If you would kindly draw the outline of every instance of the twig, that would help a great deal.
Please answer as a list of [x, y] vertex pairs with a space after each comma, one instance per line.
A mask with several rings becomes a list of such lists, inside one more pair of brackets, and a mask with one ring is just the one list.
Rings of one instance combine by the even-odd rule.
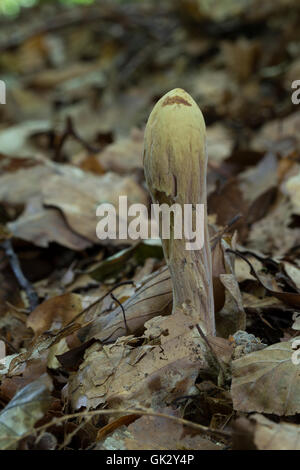
[[222, 374], [223, 384], [225, 383], [226, 378], [226, 374], [224, 369], [222, 365], [214, 351], [206, 336], [199, 325], [200, 324], [197, 324], [195, 325], [200, 335], [207, 345], [211, 353], [211, 355], [217, 367]]
[[219, 241], [220, 241], [224, 234], [225, 233], [230, 229], [243, 217], [241, 214], [238, 214], [232, 218], [229, 223], [222, 227], [220, 231], [219, 231], [214, 235], [210, 238], [210, 242], [211, 250], [213, 251]]
[[10, 438], [11, 442], [7, 446], [13, 445], [13, 443], [49, 428], [50, 427], [58, 425], [69, 419], [85, 417], [90, 417], [100, 415], [105, 415], [109, 416], [114, 415], [130, 415], [134, 414], [140, 416], [149, 416], [153, 417], [164, 418], [196, 430], [199, 432], [217, 435], [224, 438], [229, 438], [232, 434], [224, 430], [212, 429], [209, 427], [181, 418], [166, 414], [153, 411], [129, 409], [112, 409], [108, 410], [101, 410], [85, 411], [62, 416], [63, 417], [57, 417], [51, 420], [51, 421], [31, 430], [20, 436], [1, 436], [0, 441], [8, 441]]
[[112, 299], [119, 305], [122, 311], [124, 322], [126, 330], [126, 334], [130, 333], [129, 332], [129, 329], [127, 323], [125, 312], [125, 310], [121, 302], [115, 297], [113, 293], [110, 294]]
[[30, 311], [34, 310], [38, 306], [39, 302], [38, 297], [32, 285], [26, 278], [23, 273], [19, 260], [14, 250], [11, 240], [7, 239], [0, 245], [4, 250], [9, 262], [11, 269], [12, 269], [19, 284], [26, 294], [29, 302], [30, 307]]
[[99, 149], [92, 146], [83, 139], [78, 133], [74, 127], [73, 122], [71, 117], [67, 117], [66, 121], [66, 125], [65, 129], [63, 133], [59, 138], [58, 142], [55, 146], [55, 158], [54, 156], [55, 161], [60, 161], [61, 159], [61, 152], [64, 144], [67, 139], [67, 138], [72, 137], [78, 142], [90, 153], [96, 153], [100, 150]]
[[19, 351], [14, 347], [12, 343], [10, 343], [7, 339], [2, 336], [0, 336], [0, 340], [2, 340], [5, 344], [11, 348], [14, 353], [19, 353]]
[[65, 330], [80, 317], [87, 312], [87, 311], [95, 306], [103, 300], [104, 300], [104, 298], [111, 294], [115, 289], [121, 286], [131, 284], [131, 285], [134, 284], [134, 281], [133, 281], [127, 280], [129, 281], [123, 281], [117, 284], [113, 287], [105, 294], [101, 297], [88, 306], [72, 319], [60, 332], [61, 333]]

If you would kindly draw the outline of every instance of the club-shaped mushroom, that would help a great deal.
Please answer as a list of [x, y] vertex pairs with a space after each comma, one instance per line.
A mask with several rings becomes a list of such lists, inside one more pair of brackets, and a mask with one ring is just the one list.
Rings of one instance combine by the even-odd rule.
[[[206, 182], [207, 160], [205, 141], [206, 132], [204, 118], [197, 104], [188, 93], [181, 89], [174, 89], [162, 97], [156, 104], [149, 117], [145, 133], [144, 168], [146, 181], [154, 204], [167, 204], [170, 208], [174, 203], [182, 209], [183, 219], [186, 223], [187, 213], [191, 213], [192, 227], [203, 234], [203, 246], [192, 249], [187, 249], [187, 245], [190, 241], [183, 230], [181, 239], [177, 234], [176, 218], [175, 213], [169, 220], [170, 237], [165, 239], [160, 231], [165, 258], [170, 270], [173, 288], [173, 312], [179, 309], [186, 315], [190, 315], [205, 334], [215, 335], [215, 327], [211, 259], [207, 221], [206, 200]], [[199, 214], [203, 216], [198, 218]]]

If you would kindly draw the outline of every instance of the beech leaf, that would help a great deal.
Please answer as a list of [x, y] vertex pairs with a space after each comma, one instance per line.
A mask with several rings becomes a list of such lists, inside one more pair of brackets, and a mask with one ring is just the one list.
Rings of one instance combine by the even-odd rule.
[[293, 350], [293, 345], [295, 338], [288, 342], [277, 343], [262, 350], [257, 351], [240, 358], [232, 362], [232, 369], [233, 377], [231, 390], [232, 394], [234, 408], [239, 411], [250, 412], [254, 411], [279, 415], [293, 415], [300, 412], [300, 365], [295, 362], [297, 351]]

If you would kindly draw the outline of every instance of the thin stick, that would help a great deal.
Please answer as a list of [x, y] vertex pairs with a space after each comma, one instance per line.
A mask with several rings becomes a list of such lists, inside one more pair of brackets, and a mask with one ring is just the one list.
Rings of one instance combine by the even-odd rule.
[[113, 293], [110, 294], [112, 299], [119, 305], [122, 311], [124, 322], [126, 330], [126, 334], [128, 334], [129, 333], [129, 329], [127, 323], [125, 312], [125, 310], [123, 306], [119, 300], [115, 297]]
[[11, 268], [14, 273], [17, 280], [20, 286], [25, 292], [27, 296], [29, 303], [30, 307], [30, 311], [34, 310], [38, 306], [39, 302], [38, 297], [31, 283], [26, 279], [21, 268], [19, 260], [14, 250], [11, 240], [7, 239], [0, 245], [4, 250], [9, 262]]
[[222, 365], [214, 351], [206, 336], [202, 330], [199, 324], [197, 324], [195, 325], [200, 335], [207, 345], [211, 353], [212, 357], [214, 361], [218, 367], [222, 374], [223, 382], [224, 384], [226, 376], [225, 371]]
[[185, 426], [189, 427], [203, 433], [214, 434], [224, 438], [232, 437], [230, 433], [223, 430], [213, 429], [203, 425], [181, 418], [153, 411], [129, 409], [111, 409], [109, 410], [101, 410], [85, 411], [62, 416], [63, 417], [57, 417], [51, 420], [51, 421], [31, 430], [24, 434], [19, 436], [0, 436], [0, 442], [11, 440], [8, 445], [12, 445], [12, 443], [37, 433], [43, 431], [52, 426], [56, 426], [69, 419], [85, 417], [90, 417], [100, 415], [130, 415], [134, 414], [140, 416], [145, 416], [143, 415], [154, 417], [164, 418]]
[[12, 343], [10, 343], [7, 339], [2, 336], [0, 336], [0, 340], [2, 340], [5, 344], [11, 348], [14, 353], [19, 353], [19, 351], [14, 347]]
[[90, 153], [97, 153], [99, 150], [99, 148], [93, 147], [80, 136], [74, 127], [74, 125], [71, 117], [67, 117], [65, 130], [59, 139], [58, 144], [55, 145], [55, 161], [61, 161], [61, 152], [64, 144], [68, 137], [72, 137], [73, 138], [78, 142]]
[[87, 312], [87, 311], [95, 306], [103, 300], [104, 300], [104, 298], [111, 294], [115, 289], [121, 286], [131, 284], [131, 285], [134, 284], [134, 281], [129, 280], [127, 281], [123, 281], [118, 283], [105, 294], [101, 297], [88, 306], [84, 309], [69, 322], [60, 332], [60, 333], [64, 331], [65, 330], [80, 317]]
[[211, 250], [213, 251], [217, 244], [221, 239], [226, 232], [230, 229], [243, 217], [241, 214], [238, 214], [232, 218], [230, 222], [223, 227], [214, 235], [210, 238], [210, 242]]

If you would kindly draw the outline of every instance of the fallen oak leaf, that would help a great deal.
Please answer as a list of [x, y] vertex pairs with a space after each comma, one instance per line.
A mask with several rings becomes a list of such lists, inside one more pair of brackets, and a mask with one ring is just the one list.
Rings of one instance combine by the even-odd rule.
[[291, 340], [286, 342], [277, 343], [266, 348], [246, 355], [232, 362], [232, 384], [231, 391], [234, 408], [239, 411], [250, 412], [254, 411], [279, 415], [293, 415], [300, 412], [300, 369], [298, 364], [293, 361], [294, 354], [298, 352], [293, 349], [293, 344], [295, 337]]

